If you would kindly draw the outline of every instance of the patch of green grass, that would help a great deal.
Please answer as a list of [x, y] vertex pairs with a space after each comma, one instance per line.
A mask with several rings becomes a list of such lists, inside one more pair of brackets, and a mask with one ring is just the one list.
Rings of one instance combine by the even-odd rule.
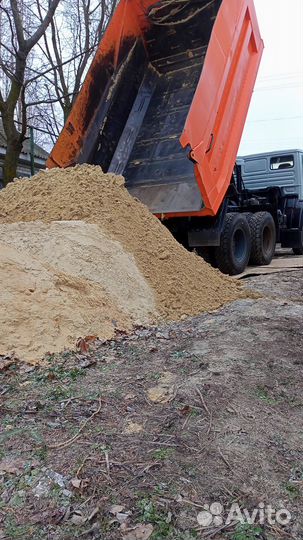
[[182, 350], [180, 351], [176, 351], [173, 353], [171, 355], [172, 358], [177, 360], [180, 359], [184, 359], [182, 358], [187, 357], [187, 355], [186, 351]]
[[70, 350], [64, 350], [60, 355], [62, 358], [66, 360], [70, 358], [73, 358], [75, 354], [74, 351]]
[[5, 537], [10, 539], [11, 540], [20, 539], [24, 540], [28, 540], [32, 537], [31, 532], [31, 527], [27, 526], [29, 525], [23, 526], [18, 525], [15, 519], [12, 515], [8, 514], [5, 520], [4, 528], [5, 532]]
[[303, 480], [303, 464], [300, 464], [296, 467], [292, 468], [291, 473], [291, 477], [290, 479], [294, 481], [299, 481]]
[[201, 411], [200, 411], [197, 409], [192, 409], [190, 412], [190, 416], [193, 417], [197, 417], [201, 415]]
[[44, 360], [47, 362], [53, 362], [56, 358], [56, 354], [54, 353], [50, 353], [45, 355]]
[[160, 380], [160, 379], [162, 375], [162, 374], [158, 372], [154, 372], [150, 374], [150, 379], [156, 381]]
[[51, 388], [46, 397], [46, 399], [49, 399], [55, 401], [59, 401], [64, 399], [68, 399], [73, 396], [72, 395], [71, 390], [67, 388], [64, 388], [60, 386], [56, 386]]
[[85, 373], [84, 370], [76, 367], [70, 369], [66, 369], [63, 365], [54, 365], [42, 372], [37, 374], [36, 379], [39, 382], [46, 382], [54, 380], [69, 380], [73, 381], [77, 380], [80, 376], [84, 376]]
[[56, 484], [54, 484], [51, 488], [47, 496], [51, 500], [55, 501], [56, 505], [60, 506], [61, 507], [65, 507], [69, 505], [70, 504], [70, 500], [63, 491], [62, 487]]
[[245, 523], [243, 524], [238, 524], [233, 534], [232, 532], [231, 540], [257, 540], [262, 538], [262, 527], [253, 525]]
[[48, 454], [48, 450], [47, 446], [41, 446], [41, 447], [35, 450], [34, 452], [35, 458], [36, 456], [39, 460], [44, 461], [46, 460]]
[[153, 452], [152, 457], [157, 460], [165, 460], [169, 458], [174, 454], [174, 450], [171, 448], [159, 448], [161, 449], [157, 449]]
[[9, 438], [14, 437], [26, 432], [26, 428], [15, 428], [11, 429], [8, 429], [4, 431], [0, 434], [0, 443], [4, 443], [5, 441], [11, 439]]
[[140, 521], [154, 525], [154, 531], [151, 537], [151, 540], [162, 540], [171, 537], [172, 539], [173, 529], [171, 522], [171, 516], [159, 510], [153, 502], [147, 498], [143, 498], [138, 504], [140, 512], [141, 512]]
[[190, 530], [192, 531], [178, 532], [180, 533], [176, 532], [173, 537], [173, 540], [196, 540], [194, 539], [198, 538], [198, 531], [194, 530]]
[[258, 398], [265, 402], [269, 405], [274, 405], [278, 403], [278, 401], [270, 396], [267, 389], [263, 387], [257, 387], [256, 394]]
[[285, 490], [287, 491], [288, 495], [291, 499], [297, 499], [300, 495], [300, 490], [298, 486], [290, 482], [288, 482], [285, 486]]
[[24, 506], [25, 501], [25, 497], [24, 495], [22, 496], [18, 494], [16, 494], [10, 499], [9, 503], [10, 507], [20, 508]]
[[163, 496], [165, 492], [166, 493], [168, 488], [167, 484], [163, 483], [160, 483], [155, 486], [153, 491], [156, 496]]

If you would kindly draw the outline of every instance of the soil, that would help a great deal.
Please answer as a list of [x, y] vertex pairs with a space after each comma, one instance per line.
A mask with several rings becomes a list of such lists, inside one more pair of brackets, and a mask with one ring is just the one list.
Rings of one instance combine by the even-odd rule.
[[[70, 540], [78, 538], [90, 540], [193, 540], [197, 538], [210, 538], [216, 540], [303, 540], [303, 534], [303, 426], [302, 375], [303, 270], [292, 273], [256, 277], [245, 282], [255, 290], [262, 291], [263, 297], [258, 299], [240, 299], [212, 313], [151, 329], [138, 329], [129, 336], [121, 335], [107, 343], [94, 342], [86, 353], [66, 352], [45, 357], [46, 365], [34, 368], [2, 358], [1, 378], [0, 538], [7, 540]], [[275, 522], [253, 525], [226, 524], [226, 516], [233, 502], [250, 512], [269, 504], [276, 510], [287, 509], [291, 514], [291, 521], [286, 525]], [[201, 512], [214, 503], [211, 509], [218, 514], [206, 528], [201, 525]]]

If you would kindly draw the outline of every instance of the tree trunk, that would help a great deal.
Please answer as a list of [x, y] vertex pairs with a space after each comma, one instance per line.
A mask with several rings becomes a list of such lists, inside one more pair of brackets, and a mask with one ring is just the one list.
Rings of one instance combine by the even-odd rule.
[[7, 144], [6, 153], [3, 166], [3, 182], [5, 186], [14, 179], [17, 175], [17, 169], [19, 158], [22, 148], [22, 144], [19, 137], [17, 138], [7, 139]]

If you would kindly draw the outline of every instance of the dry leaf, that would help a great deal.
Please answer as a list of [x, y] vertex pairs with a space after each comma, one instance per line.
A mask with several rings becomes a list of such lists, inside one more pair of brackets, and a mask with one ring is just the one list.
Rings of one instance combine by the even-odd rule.
[[25, 462], [19, 458], [14, 459], [6, 458], [0, 462], [0, 475], [3, 475], [7, 473], [10, 474], [21, 475], [23, 472], [25, 464]]
[[26, 381], [24, 382], [19, 384], [19, 387], [22, 387], [20, 388], [28, 386], [32, 384], [32, 381]]
[[125, 427], [123, 431], [124, 434], [135, 434], [139, 433], [143, 431], [143, 426], [137, 423], [131, 422], [129, 422]]
[[81, 485], [82, 481], [82, 480], [77, 478], [73, 478], [72, 480], [71, 478], [71, 483], [74, 488], [79, 489]]
[[79, 350], [80, 348], [81, 353], [85, 353], [89, 351], [89, 344], [95, 342], [98, 338], [97, 336], [91, 335], [83, 338], [79, 338], [77, 341], [76, 346]]
[[83, 490], [88, 487], [89, 483], [90, 483], [88, 479], [81, 479], [74, 477], [76, 478], [71, 479], [71, 481], [70, 481], [72, 485], [75, 489]]
[[95, 516], [100, 512], [100, 508], [97, 506], [91, 513], [87, 519], [88, 522], [92, 521]]
[[139, 524], [130, 532], [125, 536], [124, 536], [123, 540], [148, 540], [151, 536], [153, 532], [154, 528], [151, 524]]
[[182, 416], [186, 416], [191, 413], [192, 409], [190, 406], [186, 405], [181, 409], [179, 411]]
[[76, 346], [80, 351], [81, 353], [85, 353], [89, 351], [89, 346], [85, 340], [86, 339], [80, 338], [77, 341]]
[[73, 524], [76, 525], [83, 525], [87, 520], [83, 514], [81, 512], [77, 511], [72, 515], [72, 516], [69, 521]]
[[127, 511], [129, 512], [121, 513], [121, 512], [116, 514], [116, 519], [121, 525], [125, 524], [132, 513], [131, 511]]
[[128, 393], [130, 394], [126, 394], [124, 397], [125, 400], [132, 400], [136, 398], [136, 395], [132, 393]]
[[87, 336], [84, 338], [87, 343], [91, 342], [95, 342], [98, 338], [98, 336], [94, 335], [90, 335], [88, 336]]
[[110, 507], [109, 512], [114, 515], [118, 515], [117, 514], [122, 512], [124, 510], [125, 506], [121, 505], [114, 505]]
[[152, 402], [159, 403], [168, 403], [174, 399], [175, 395], [175, 387], [174, 383], [176, 379], [175, 375], [169, 372], [165, 372], [160, 379], [158, 385], [149, 389], [148, 392], [148, 397]]
[[148, 392], [148, 397], [150, 401], [157, 403], [168, 403], [174, 399], [175, 390], [174, 386], [162, 386], [161, 384], [157, 386], [149, 389]]

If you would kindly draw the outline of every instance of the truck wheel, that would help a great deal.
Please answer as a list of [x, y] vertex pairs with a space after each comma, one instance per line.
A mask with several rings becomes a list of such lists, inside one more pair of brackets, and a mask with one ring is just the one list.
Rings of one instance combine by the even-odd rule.
[[250, 260], [250, 264], [255, 265], [269, 265], [271, 262], [274, 256], [276, 244], [276, 228], [275, 223], [271, 214], [267, 212], [258, 212], [248, 217], [248, 222], [250, 227], [252, 243]]
[[293, 251], [294, 255], [303, 255], [303, 246], [299, 248], [293, 248]]
[[218, 267], [216, 257], [215, 248], [213, 247], [203, 247], [199, 248], [196, 248], [196, 250], [197, 254], [203, 258], [206, 262], [215, 268], [217, 268]]
[[218, 264], [218, 268], [225, 274], [236, 275], [242, 273], [245, 269], [249, 260], [251, 248], [251, 238], [250, 229], [247, 221], [244, 216], [239, 213], [231, 213], [226, 215], [224, 226], [221, 236], [221, 243], [220, 247], [216, 248], [216, 259]]

